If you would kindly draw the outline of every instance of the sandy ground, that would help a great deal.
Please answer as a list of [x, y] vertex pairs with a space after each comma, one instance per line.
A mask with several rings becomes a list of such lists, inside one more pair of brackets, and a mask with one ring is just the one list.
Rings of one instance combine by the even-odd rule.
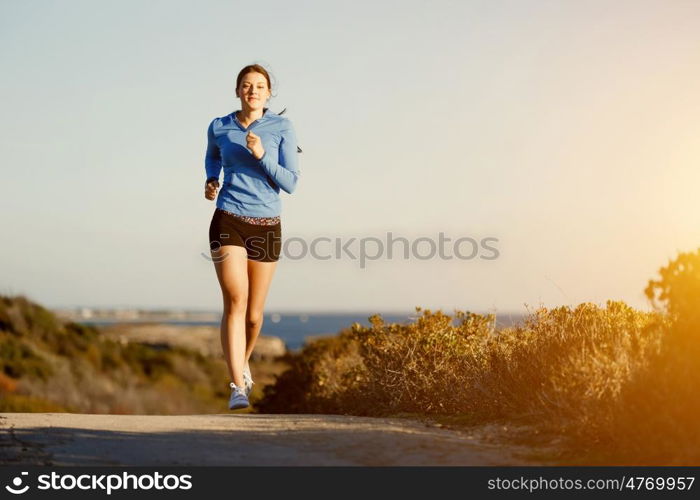
[[0, 464], [27, 465], [295, 465], [321, 466], [350, 465], [386, 466], [391, 465], [535, 465], [525, 457], [528, 449], [486, 442], [478, 429], [471, 432], [451, 430], [403, 418], [390, 419], [332, 415], [282, 414], [273, 415], [233, 413], [229, 414], [164, 416], [142, 415], [104, 415], [57, 413], [1, 413], [0, 418]]

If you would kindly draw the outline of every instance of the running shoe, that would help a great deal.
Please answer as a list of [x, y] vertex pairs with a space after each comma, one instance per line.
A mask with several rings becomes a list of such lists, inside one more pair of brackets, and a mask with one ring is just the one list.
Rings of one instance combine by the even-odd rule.
[[244, 368], [243, 374], [244, 382], [244, 387], [246, 395], [247, 396], [249, 396], [253, 386], [254, 382], [253, 382], [251, 373], [248, 369]]
[[233, 410], [238, 409], [245, 408], [249, 406], [249, 402], [244, 388], [236, 386], [232, 381], [230, 384], [232, 391], [229, 402], [229, 409]]

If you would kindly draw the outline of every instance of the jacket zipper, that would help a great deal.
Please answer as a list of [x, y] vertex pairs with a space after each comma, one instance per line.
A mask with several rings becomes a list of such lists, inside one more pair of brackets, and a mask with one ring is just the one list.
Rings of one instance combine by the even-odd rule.
[[262, 117], [255, 120], [246, 128], [244, 128], [242, 124], [239, 121], [236, 115], [236, 112], [233, 113], [233, 118], [238, 127], [245, 132], [247, 132], [251, 130], [253, 126], [259, 122], [265, 115], [261, 116]]

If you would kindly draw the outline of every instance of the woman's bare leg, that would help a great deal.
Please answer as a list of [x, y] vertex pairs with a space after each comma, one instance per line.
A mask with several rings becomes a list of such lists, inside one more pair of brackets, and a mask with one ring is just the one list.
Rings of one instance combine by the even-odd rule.
[[249, 287], [246, 320], [246, 333], [247, 345], [245, 359], [245, 366], [248, 367], [248, 362], [253, 351], [263, 323], [263, 319], [264, 305], [273, 275], [276, 268], [277, 262], [261, 262], [252, 260], [248, 260], [248, 273]]
[[221, 340], [222, 348], [227, 364], [230, 378], [239, 387], [244, 387], [243, 370], [246, 359], [246, 340], [245, 323], [248, 298], [248, 278], [246, 266], [247, 254], [245, 247], [230, 245], [224, 245], [211, 252], [219, 282], [221, 287], [223, 300], [223, 314], [221, 324]]

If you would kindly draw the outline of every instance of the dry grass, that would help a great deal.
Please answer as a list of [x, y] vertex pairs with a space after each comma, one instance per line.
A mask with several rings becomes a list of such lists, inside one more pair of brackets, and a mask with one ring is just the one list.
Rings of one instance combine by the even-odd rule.
[[421, 316], [411, 325], [386, 324], [378, 314], [370, 317], [370, 328], [356, 323], [335, 337], [317, 340], [287, 360], [290, 366], [257, 404], [258, 411], [375, 415], [417, 414], [464, 421], [470, 424], [508, 421], [534, 428], [533, 435], [555, 437], [562, 444], [559, 459], [566, 463], [647, 464], [700, 464], [700, 432], [696, 420], [700, 412], [700, 397], [696, 391], [700, 383], [700, 324], [697, 311], [700, 300], [700, 251], [695, 255], [684, 254], [661, 270], [661, 280], [650, 282], [647, 292], [663, 310], [640, 312], [619, 301], [607, 301], [604, 308], [587, 302], [574, 307], [541, 308], [530, 314], [522, 325], [495, 331], [493, 316], [457, 311], [453, 316], [416, 307]]

